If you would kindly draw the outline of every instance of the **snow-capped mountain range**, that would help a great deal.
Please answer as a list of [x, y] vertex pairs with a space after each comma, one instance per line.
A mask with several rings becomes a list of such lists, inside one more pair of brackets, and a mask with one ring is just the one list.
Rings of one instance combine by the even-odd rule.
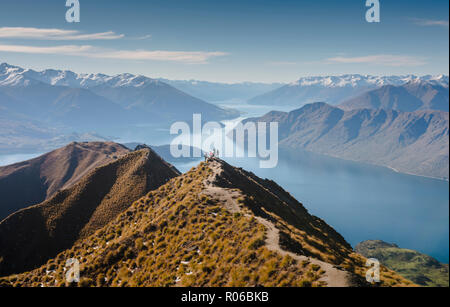
[[[48, 69], [41, 71], [37, 71], [30, 69], [25, 69], [20, 67], [2, 63], [0, 66], [0, 86], [25, 86], [37, 81], [52, 85], [61, 86], [66, 86], [74, 88], [89, 88], [104, 85], [110, 87], [144, 87], [150, 84], [167, 83], [171, 85], [179, 85], [195, 87], [200, 85], [205, 86], [211, 86], [218, 83], [194, 80], [177, 80], [155, 79], [140, 75], [125, 73], [112, 76], [104, 74], [98, 73], [93, 74], [75, 73], [71, 71], [67, 71]], [[449, 77], [444, 75], [438, 75], [434, 76], [430, 75], [422, 76], [409, 75], [397, 76], [378, 76], [354, 74], [336, 76], [318, 76], [304, 77], [287, 85], [288, 87], [302, 86], [315, 86], [332, 88], [339, 87], [380, 87], [386, 85], [402, 85], [411, 82], [428, 82], [432, 84], [444, 86], [448, 87], [449, 81]], [[226, 84], [229, 86], [234, 86], [238, 85], [247, 86], [260, 86], [264, 85], [263, 83], [241, 82], [243, 83]], [[280, 87], [284, 84], [278, 83], [268, 84], [269, 85], [279, 85]]]
[[411, 75], [397, 76], [378, 76], [354, 74], [348, 74], [339, 76], [305, 77], [300, 79], [295, 82], [289, 84], [289, 86], [310, 86], [333, 87], [375, 87], [380, 87], [386, 85], [395, 85], [397, 86], [412, 82], [428, 82], [435, 85], [448, 86], [449, 82], [449, 76], [441, 75], [434, 76], [430, 75], [420, 76]]
[[113, 76], [98, 73], [94, 74], [80, 74], [70, 71], [66, 71], [49, 69], [41, 71], [37, 71], [30, 69], [26, 69], [16, 66], [10, 65], [6, 63], [2, 63], [0, 66], [0, 86], [26, 86], [40, 82], [55, 86], [66, 86], [74, 88], [90, 88], [98, 86], [105, 86], [114, 88], [125, 87], [132, 87], [141, 88], [147, 85], [157, 85], [162, 82], [158, 80], [149, 78], [141, 75], [135, 75], [126, 73]]
[[443, 75], [433, 76], [429, 75], [423, 76], [408, 75], [402, 76], [377, 76], [352, 74], [350, 75], [315, 77], [307, 77], [303, 78], [274, 90], [255, 97], [249, 100], [249, 103], [259, 105], [276, 105], [301, 107], [306, 104], [320, 101], [329, 103], [335, 105], [368, 91], [378, 89], [387, 86], [403, 86], [407, 84], [420, 84], [424, 86], [436, 86], [448, 92], [449, 80], [448, 76]]
[[[142, 91], [147, 89], [170, 91], [171, 86], [190, 95], [208, 101], [221, 101], [233, 99], [249, 100], [252, 104], [287, 105], [299, 106], [316, 101], [325, 101], [334, 105], [367, 91], [383, 87], [388, 85], [399, 86], [412, 83], [423, 83], [448, 89], [449, 83], [449, 77], [444, 75], [433, 76], [429, 75], [423, 76], [408, 75], [400, 76], [379, 76], [352, 74], [337, 76], [327, 76], [305, 77], [289, 84], [274, 83], [268, 84], [247, 82], [230, 84], [191, 80], [177, 80], [155, 79], [140, 75], [125, 73], [112, 76], [99, 73], [91, 74], [77, 73], [68, 71], [49, 69], [41, 71], [37, 71], [3, 63], [0, 67], [0, 86], [13, 87], [24, 87], [43, 83], [48, 85], [75, 88], [90, 89], [111, 99], [113, 94], [104, 95], [104, 90], [109, 89], [136, 89]], [[128, 94], [122, 98], [129, 100]]]

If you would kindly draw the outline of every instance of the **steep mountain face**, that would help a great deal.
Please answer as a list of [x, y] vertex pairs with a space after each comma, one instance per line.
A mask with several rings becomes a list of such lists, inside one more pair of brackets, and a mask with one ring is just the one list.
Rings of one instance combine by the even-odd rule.
[[449, 265], [440, 263], [435, 259], [429, 256], [413, 250], [405, 249], [401, 248], [394, 244], [390, 244], [379, 240], [370, 240], [359, 243], [355, 248], [355, 251], [368, 258], [377, 258], [382, 264], [395, 271], [404, 277], [414, 282], [419, 285], [434, 287], [449, 287]]
[[[128, 124], [138, 122], [166, 123], [167, 120], [185, 120], [192, 119], [192, 113], [201, 113], [207, 120], [216, 120], [239, 116], [239, 112], [231, 110], [225, 110], [189, 95], [163, 82], [145, 77], [126, 74], [111, 76], [100, 74], [77, 74], [70, 71], [46, 70], [39, 72], [25, 69], [3, 63], [0, 67], [0, 89], [11, 97], [24, 103], [17, 105], [16, 111], [27, 114], [33, 114], [57, 123], [80, 129], [91, 123], [90, 129]], [[103, 121], [98, 121], [100, 115]]]
[[399, 86], [387, 85], [375, 90], [370, 91], [342, 103], [340, 107], [345, 110], [368, 108], [379, 109], [390, 109], [409, 112], [420, 110], [434, 110], [449, 111], [449, 87], [425, 82], [418, 80]]
[[134, 202], [150, 190], [156, 189], [172, 178], [178, 176], [179, 172], [172, 166], [164, 161], [149, 148], [127, 154], [108, 164], [95, 168], [70, 188], [58, 192], [52, 197], [40, 204], [19, 211], [11, 215], [0, 223], [0, 275], [22, 272], [32, 269], [44, 263], [50, 258], [70, 247], [78, 240], [86, 238], [107, 224]]
[[294, 106], [300, 107], [306, 104], [319, 101], [324, 101], [333, 105], [336, 105], [340, 103], [364, 92], [388, 85], [398, 86], [406, 84], [409, 82], [423, 81], [432, 85], [446, 86], [448, 89], [448, 76], [425, 76], [421, 77], [413, 76], [386, 76], [382, 77], [357, 75], [344, 75], [340, 76], [312, 77], [301, 78], [296, 82], [287, 85], [275, 90], [250, 99], [248, 103], [266, 105]]
[[[322, 220], [309, 214], [305, 208], [274, 182], [261, 179], [250, 173], [233, 167], [218, 159], [213, 159], [172, 180], [137, 201], [112, 221], [93, 235], [77, 242], [72, 248], [61, 253], [41, 267], [30, 272], [3, 278], [0, 283], [5, 286], [52, 286], [67, 285], [64, 278], [66, 259], [73, 258], [79, 259], [81, 279], [77, 286], [340, 286], [365, 285], [365, 258], [354, 253], [348, 243], [334, 230]], [[381, 270], [382, 286], [413, 284], [382, 266]]]
[[0, 195], [2, 195], [0, 202], [0, 220], [17, 210], [40, 203], [54, 195], [58, 190], [67, 188], [73, 185], [77, 182], [85, 175], [95, 168], [113, 161], [119, 157], [129, 152], [129, 150], [123, 146], [118, 144], [105, 142], [93, 142], [91, 143], [72, 143], [64, 147], [43, 155], [34, 159], [3, 167], [0, 167]]
[[363, 109], [347, 111], [322, 103], [314, 103], [289, 113], [281, 112], [271, 112], [260, 118], [253, 118], [245, 121], [264, 122], [279, 122], [279, 131], [280, 145], [292, 149], [301, 149], [345, 159], [387, 166], [402, 172], [441, 178], [448, 178], [449, 166], [449, 112], [435, 111], [402, 112], [391, 110], [377, 110]]

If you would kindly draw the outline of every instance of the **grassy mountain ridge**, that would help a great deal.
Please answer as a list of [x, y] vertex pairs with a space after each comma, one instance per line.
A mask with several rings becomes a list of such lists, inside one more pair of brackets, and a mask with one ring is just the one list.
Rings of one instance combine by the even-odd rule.
[[109, 163], [93, 169], [73, 186], [58, 192], [52, 197], [40, 204], [16, 212], [4, 220], [0, 224], [0, 274], [7, 274], [26, 271], [40, 265], [63, 250], [70, 247], [78, 240], [86, 237], [105, 225], [128, 207], [132, 202], [141, 197], [150, 190], [157, 188], [179, 174], [175, 168], [164, 161], [150, 149], [144, 149], [139, 151], [131, 152]]
[[[69, 258], [79, 259], [81, 266], [81, 278], [79, 286], [321, 286], [332, 285], [336, 286], [367, 285], [364, 280], [365, 259], [354, 253], [344, 239], [323, 221], [308, 214], [305, 208], [274, 182], [260, 179], [252, 174], [233, 167], [220, 160], [214, 160], [199, 165], [188, 172], [171, 180], [164, 185], [136, 201], [124, 212], [93, 235], [79, 241], [71, 248], [59, 254], [41, 267], [30, 272], [3, 278], [0, 282], [3, 286], [65, 286], [64, 275], [65, 261]], [[382, 286], [412, 285], [412, 283], [382, 267]]]
[[359, 243], [355, 248], [355, 251], [369, 258], [375, 258], [385, 265], [399, 274], [419, 285], [436, 287], [449, 287], [449, 265], [440, 263], [438, 261], [431, 257], [413, 250], [405, 249], [401, 248], [394, 244], [390, 244], [379, 240], [370, 240]]

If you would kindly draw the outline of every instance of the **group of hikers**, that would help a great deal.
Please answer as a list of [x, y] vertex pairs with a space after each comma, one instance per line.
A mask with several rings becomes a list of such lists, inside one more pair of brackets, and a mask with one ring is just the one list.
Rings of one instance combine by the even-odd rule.
[[205, 152], [204, 154], [205, 162], [206, 162], [215, 158], [219, 156], [219, 150], [214, 148], [213, 150], [209, 152]]

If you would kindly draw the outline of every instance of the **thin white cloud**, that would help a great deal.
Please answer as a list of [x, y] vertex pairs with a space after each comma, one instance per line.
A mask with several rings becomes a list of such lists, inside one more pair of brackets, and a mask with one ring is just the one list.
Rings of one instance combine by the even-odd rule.
[[118, 50], [116, 51], [110, 51], [102, 52], [96, 57], [117, 59], [121, 59], [134, 60], [132, 59], [141, 60], [170, 61], [189, 63], [196, 64], [202, 64], [207, 63], [208, 59], [213, 57], [224, 56], [228, 53], [220, 52], [197, 52], [175, 51], [150, 51], [140, 50], [130, 51]]
[[137, 37], [138, 40], [142, 40], [149, 39], [153, 36], [149, 34], [148, 35], [144, 35], [144, 36]]
[[89, 45], [70, 45], [43, 47], [20, 45], [8, 45], [0, 44], [0, 52], [7, 52], [33, 54], [67, 55], [95, 58], [131, 60], [171, 61], [192, 64], [206, 64], [210, 58], [228, 55], [224, 52], [209, 52], [197, 51], [193, 52], [189, 51], [167, 51], [157, 50], [153, 51], [141, 50], [120, 50], [99, 48]]
[[437, 20], [423, 19], [419, 19], [415, 18], [414, 20], [413, 18], [414, 23], [421, 26], [437, 26], [449, 28], [449, 21], [447, 20]]
[[98, 33], [84, 34], [78, 31], [74, 30], [52, 29], [37, 28], [27, 27], [0, 27], [0, 38], [5, 38], [47, 40], [112, 40], [124, 38], [124, 34], [117, 34], [111, 31]]
[[0, 51], [7, 52], [19, 53], [38, 54], [58, 54], [75, 55], [79, 55], [91, 52], [96, 49], [92, 46], [86, 45], [85, 46], [77, 45], [70, 45], [47, 47], [40, 47], [20, 45], [6, 45], [0, 44]]
[[397, 67], [408, 66], [418, 66], [425, 65], [426, 63], [423, 58], [418, 57], [401, 55], [396, 55], [382, 54], [380, 55], [372, 55], [356, 57], [346, 57], [342, 56], [334, 57], [326, 59], [327, 64], [328, 63], [356, 64], [372, 64], [377, 65]]

